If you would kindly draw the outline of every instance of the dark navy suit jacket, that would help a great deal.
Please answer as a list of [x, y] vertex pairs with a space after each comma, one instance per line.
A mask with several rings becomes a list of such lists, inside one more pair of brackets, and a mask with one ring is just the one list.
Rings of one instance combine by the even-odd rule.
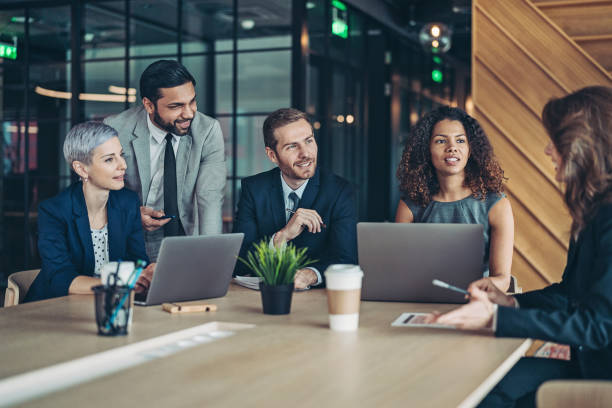
[[[31, 286], [24, 301], [32, 301], [67, 295], [70, 284], [79, 275], [94, 276], [95, 261], [89, 220], [81, 182], [74, 184], [56, 196], [40, 203], [38, 215], [38, 246], [42, 262], [41, 271]], [[126, 189], [110, 191], [107, 206], [109, 261], [126, 260], [124, 261], [148, 260], [145, 250], [138, 195]]]
[[[349, 182], [333, 174], [317, 169], [316, 173], [308, 182], [299, 204], [300, 208], [316, 210], [327, 226], [319, 233], [311, 233], [306, 229], [291, 242], [298, 248], [306, 247], [308, 256], [319, 261], [309, 266], [316, 267], [324, 279], [323, 273], [329, 264], [342, 263], [357, 264], [356, 235], [356, 219], [353, 190]], [[238, 211], [234, 225], [234, 232], [243, 232], [245, 235], [239, 256], [246, 260], [246, 255], [253, 245], [265, 237], [269, 238], [286, 225], [285, 216], [286, 212], [279, 169], [278, 168], [243, 179]], [[238, 261], [235, 271], [236, 275], [251, 273], [242, 262]]]
[[593, 220], [583, 229], [576, 242], [571, 241], [566, 266], [561, 282], [542, 289], [515, 296], [520, 304], [520, 309], [499, 307], [496, 335], [510, 337], [529, 337], [572, 345], [572, 359], [577, 361], [580, 366], [582, 377], [612, 379], [612, 204], [607, 204], [600, 208]]

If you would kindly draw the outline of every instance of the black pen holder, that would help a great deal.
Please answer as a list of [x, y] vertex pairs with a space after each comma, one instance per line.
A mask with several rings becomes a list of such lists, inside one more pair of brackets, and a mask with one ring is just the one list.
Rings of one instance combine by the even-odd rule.
[[110, 286], [100, 285], [92, 288], [95, 298], [95, 305], [96, 319], [99, 335], [111, 336], [126, 335], [131, 324], [133, 309], [133, 290], [126, 286]]

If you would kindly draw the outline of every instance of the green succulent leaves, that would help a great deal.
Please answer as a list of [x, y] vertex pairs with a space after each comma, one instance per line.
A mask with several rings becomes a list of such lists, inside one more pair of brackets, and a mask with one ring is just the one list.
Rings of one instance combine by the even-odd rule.
[[255, 275], [262, 278], [265, 285], [274, 286], [289, 284], [293, 282], [296, 271], [305, 267], [316, 261], [308, 259], [306, 254], [307, 248], [297, 249], [291, 242], [280, 248], [273, 247], [269, 245], [269, 239], [265, 238], [254, 245], [252, 250], [248, 252], [246, 260], [239, 258]]

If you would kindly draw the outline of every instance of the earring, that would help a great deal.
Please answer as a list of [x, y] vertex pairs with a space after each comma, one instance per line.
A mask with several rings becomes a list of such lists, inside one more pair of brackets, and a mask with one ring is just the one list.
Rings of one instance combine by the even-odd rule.
[[85, 184], [88, 180], [88, 178], [87, 177], [83, 178], [82, 179], [82, 180]]

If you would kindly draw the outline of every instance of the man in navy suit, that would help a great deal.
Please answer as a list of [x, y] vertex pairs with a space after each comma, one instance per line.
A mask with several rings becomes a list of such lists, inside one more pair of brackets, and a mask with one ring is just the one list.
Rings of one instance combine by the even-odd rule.
[[[290, 241], [298, 248], [307, 248], [307, 256], [317, 261], [309, 267], [297, 271], [294, 286], [298, 289], [324, 285], [323, 273], [328, 265], [339, 263], [356, 264], [356, 218], [354, 204], [354, 192], [348, 181], [317, 167], [317, 145], [311, 124], [306, 114], [296, 109], [287, 108], [275, 111], [266, 118], [263, 127], [265, 148], [268, 158], [278, 166], [272, 170], [243, 179], [240, 199], [233, 232], [243, 232], [245, 236], [239, 256], [244, 259], [254, 244], [265, 238], [270, 239], [270, 244], [280, 247]], [[239, 275], [250, 272], [238, 261], [235, 273]]]

